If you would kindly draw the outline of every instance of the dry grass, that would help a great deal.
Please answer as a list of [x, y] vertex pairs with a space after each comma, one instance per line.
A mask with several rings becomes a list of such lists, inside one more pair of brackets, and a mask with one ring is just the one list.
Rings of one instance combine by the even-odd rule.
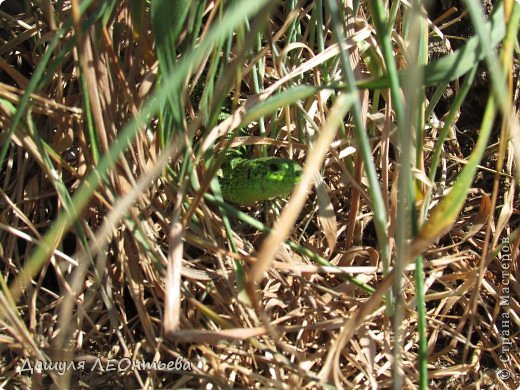
[[[486, 100], [471, 93], [458, 111], [450, 94], [459, 94], [459, 81], [447, 84], [445, 96], [425, 121], [424, 130], [408, 136], [413, 169], [403, 171], [397, 114], [388, 90], [366, 89], [337, 96], [344, 74], [326, 6], [318, 13], [315, 1], [268, 7], [252, 14], [248, 27], [238, 21], [231, 40], [210, 39], [219, 32], [228, 2], [194, 2], [175, 37], [177, 62], [171, 69], [159, 62], [164, 48], [154, 37], [160, 17], [147, 7], [126, 8], [131, 2], [107, 2], [91, 5], [81, 18], [77, 2], [42, 1], [29, 8], [10, 0], [0, 5], [0, 146], [8, 148], [0, 169], [0, 388], [94, 388], [112, 386], [129, 388], [300, 387], [388, 388], [402, 381], [404, 389], [420, 386], [420, 340], [425, 343], [430, 388], [514, 388], [520, 386], [519, 319], [519, 200], [514, 167], [518, 152], [518, 79], [510, 79], [509, 114], [496, 121], [489, 143], [460, 213], [455, 214], [447, 232], [425, 248], [412, 239], [419, 232], [398, 222], [402, 193], [398, 177], [408, 175], [413, 182], [415, 207], [406, 206], [418, 225], [453, 187], [478, 138]], [[284, 155], [302, 162], [305, 177], [290, 198], [239, 208], [222, 204], [212, 182], [222, 161], [221, 148], [248, 145], [251, 155]], [[384, 71], [380, 43], [368, 7], [362, 6], [355, 23], [348, 24], [348, 38], [342, 45], [358, 80]], [[395, 60], [400, 69], [408, 63], [405, 4], [400, 6], [394, 30]], [[450, 130], [433, 183], [428, 177], [441, 126], [436, 118], [446, 119], [452, 109], [459, 121]], [[372, 152], [368, 162], [359, 151], [360, 139], [348, 108], [356, 96]], [[432, 11], [429, 29], [433, 40], [443, 33], [439, 29], [469, 22], [459, 10], [440, 16]], [[56, 44], [40, 74], [38, 68], [53, 37], [70, 15], [73, 24]], [[130, 362], [177, 362], [175, 370], [123, 369]], [[391, 270], [399, 259], [405, 270], [393, 297], [389, 294], [395, 274], [387, 269], [383, 247], [388, 249]], [[384, 207], [385, 246], [377, 223], [377, 201]], [[370, 163], [375, 170], [380, 198], [366, 175]], [[29, 366], [66, 362], [69, 369], [53, 366], [31, 372]], [[426, 307], [425, 339], [419, 333], [421, 305]], [[423, 256], [424, 278], [411, 254]], [[221, 110], [232, 112], [228, 120], [216, 123]], [[505, 130], [512, 129], [512, 143], [504, 142]], [[243, 137], [225, 138], [242, 127]], [[397, 293], [399, 305], [386, 305]], [[84, 25], [85, 15], [93, 17], [93, 25]], [[197, 30], [197, 6], [203, 16]], [[190, 51], [207, 43], [206, 50]]]

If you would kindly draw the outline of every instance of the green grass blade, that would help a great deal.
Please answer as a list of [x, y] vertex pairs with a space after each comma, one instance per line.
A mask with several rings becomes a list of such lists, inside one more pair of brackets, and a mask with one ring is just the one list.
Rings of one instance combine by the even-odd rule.
[[[450, 111], [440, 132], [434, 148], [434, 154], [433, 154], [430, 166], [429, 181], [434, 182], [442, 150], [442, 146], [446, 138], [451, 127], [456, 119], [457, 114], [469, 91], [477, 69], [476, 64], [473, 69], [467, 74], [459, 91], [453, 103]], [[425, 198], [425, 205], [423, 209], [423, 219], [425, 218], [427, 210], [428, 210], [432, 192], [430, 188]]]
[[467, 163], [462, 170], [448, 195], [433, 209], [429, 218], [421, 228], [419, 234], [412, 245], [412, 253], [418, 254], [439, 237], [449, 230], [456, 219], [464, 204], [478, 167], [486, 148], [496, 114], [497, 105], [494, 96], [490, 96], [486, 108], [478, 140], [471, 155]]
[[[203, 195], [207, 200], [215, 204], [225, 210], [228, 214], [233, 216], [248, 224], [258, 230], [265, 233], [270, 234], [272, 229], [249, 215], [220, 200], [215, 196], [207, 193]], [[336, 267], [331, 263], [322, 257], [309, 249], [291, 240], [286, 240], [286, 244], [297, 253], [307, 257], [316, 263], [325, 266]], [[354, 277], [344, 274], [340, 274], [342, 279], [355, 285], [370, 294], [374, 292], [373, 288], [360, 281]]]
[[[479, 137], [473, 151], [470, 156], [468, 162], [462, 170], [448, 195], [433, 209], [429, 218], [422, 227], [412, 246], [412, 252], [416, 254], [421, 252], [425, 249], [439, 237], [449, 230], [462, 208], [466, 199], [468, 192], [477, 170], [479, 164], [485, 152], [489, 138], [497, 112], [498, 105], [496, 99], [496, 95], [492, 94], [488, 99], [481, 126]], [[518, 30], [518, 26], [520, 19], [520, 6], [515, 2], [507, 33], [506, 41], [510, 41], [514, 40]], [[506, 56], [509, 61], [505, 61], [505, 68], [511, 66], [511, 56]], [[511, 50], [513, 46], [509, 45], [507, 47]]]
[[[47, 69], [47, 66], [60, 42], [72, 25], [70, 17], [63, 25], [51, 41], [47, 49], [43, 55], [28, 84], [23, 95], [20, 100], [10, 128], [8, 132], [8, 139], [10, 139], [14, 131], [21, 121], [30, 103], [30, 96], [37, 88], [40, 83], [43, 76]], [[0, 151], [0, 166], [3, 166], [10, 142], [5, 142]], [[84, 0], [80, 6], [80, 15], [84, 12], [92, 2], [92, 0]]]
[[[481, 60], [502, 41], [505, 35], [505, 25], [503, 19], [503, 6], [501, 2], [494, 11], [489, 21], [482, 26], [483, 31], [489, 44], [483, 45], [479, 37], [475, 36], [469, 39], [465, 45], [457, 50], [452, 54], [441, 58], [425, 66], [423, 73], [425, 75], [423, 83], [424, 86], [434, 85], [458, 78], [470, 71], [476, 63]], [[388, 75], [386, 75], [375, 79], [371, 79], [358, 82], [358, 88], [379, 89], [389, 88], [391, 84]], [[401, 80], [405, 79], [405, 74], [402, 70], [398, 75]]]
[[191, 1], [187, 0], [178, 0], [174, 1], [166, 0], [156, 0], [151, 3], [152, 27], [155, 37], [155, 41], [157, 45], [156, 51], [162, 71], [167, 74], [175, 70], [177, 52], [176, 47], [177, 40], [183, 28], [190, 7]]
[[[151, 12], [152, 16], [152, 28], [154, 33], [156, 45], [156, 52], [159, 62], [160, 74], [160, 78], [164, 80], [176, 72], [177, 56], [176, 44], [185, 22], [190, 6], [190, 1], [186, 0], [181, 0], [173, 2], [166, 0], [158, 0], [152, 2]], [[169, 96], [168, 103], [161, 109], [160, 120], [160, 124], [161, 144], [164, 146], [174, 132], [179, 131], [183, 128], [183, 120], [184, 108], [182, 96], [182, 84], [179, 84], [176, 91]]]
[[[108, 152], [103, 156], [98, 165], [91, 172], [75, 193], [72, 199], [72, 206], [70, 212], [61, 212], [57, 218], [43, 238], [40, 245], [31, 255], [10, 288], [15, 302], [29, 283], [36, 272], [38, 272], [54, 250], [60, 243], [63, 236], [87, 205], [93, 194], [115, 164], [119, 156], [126, 151], [130, 142], [134, 139], [140, 127], [140, 123], [144, 123], [159, 111], [167, 102], [171, 94], [175, 92], [184, 81], [191, 67], [200, 60], [211, 47], [224, 39], [247, 17], [259, 11], [268, 0], [264, 0], [253, 3], [237, 3], [224, 17], [223, 23], [211, 31], [198, 47], [188, 54], [179, 62], [176, 73], [167, 78], [145, 105], [137, 118], [133, 119], [124, 128]], [[185, 139], [179, 136], [178, 142], [181, 146]], [[38, 81], [34, 81], [35, 86]]]
[[419, 384], [419, 388], [424, 390], [428, 388], [428, 358], [427, 354], [428, 350], [427, 325], [425, 294], [426, 294], [424, 282], [424, 258], [421, 256], [417, 256], [415, 262], [416, 267], [415, 271], [416, 293], [417, 328], [419, 337], [418, 340], [418, 358]]
[[[504, 113], [507, 108], [506, 80], [504, 72], [500, 65], [498, 57], [489, 41], [489, 31], [484, 21], [485, 20], [482, 14], [482, 5], [481, 1], [475, 0], [465, 0], [470, 17], [475, 30], [476, 35], [481, 43], [485, 61], [487, 62], [488, 69], [492, 70], [489, 74], [491, 78], [491, 84], [493, 92], [496, 97], [498, 105]], [[503, 11], [501, 12], [502, 18], [504, 17]], [[506, 25], [503, 21], [501, 24]], [[518, 7], [518, 1], [516, 3]]]
[[[390, 253], [388, 241], [387, 222], [387, 213], [381, 189], [372, 157], [372, 151], [361, 113], [361, 105], [357, 98], [353, 105], [352, 113], [355, 125], [354, 129], [356, 140], [362, 156], [369, 183], [368, 189], [374, 210], [374, 222], [382, 261], [385, 272], [388, 272]], [[349, 60], [347, 56], [347, 52], [343, 47], [340, 53], [343, 81], [348, 92], [355, 96], [358, 96], [355, 77]], [[337, 3], [332, 0], [327, 0], [326, 4], [332, 18], [333, 30], [337, 42], [343, 42], [343, 29], [338, 17]]]

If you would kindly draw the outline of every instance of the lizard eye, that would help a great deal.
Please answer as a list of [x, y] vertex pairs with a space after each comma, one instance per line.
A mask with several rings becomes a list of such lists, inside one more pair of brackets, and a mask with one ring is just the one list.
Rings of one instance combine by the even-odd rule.
[[279, 166], [277, 164], [273, 163], [272, 164], [271, 162], [270, 167], [271, 172], [275, 172], [279, 171]]

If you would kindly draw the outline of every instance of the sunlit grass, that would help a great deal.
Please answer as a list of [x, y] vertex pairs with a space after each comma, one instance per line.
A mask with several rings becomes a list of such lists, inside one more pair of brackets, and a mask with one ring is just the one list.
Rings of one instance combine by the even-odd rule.
[[[440, 6], [427, 13], [420, 1], [394, 2], [389, 10], [382, 0], [351, 2], [356, 12], [336, 1], [296, 2], [200, 2], [159, 0], [151, 2], [37, 2], [32, 7], [0, 3], [0, 244], [0, 303], [1, 387], [55, 385], [62, 388], [106, 383], [145, 388], [198, 387], [371, 387], [418, 388], [496, 384], [513, 388], [518, 374], [518, 351], [504, 351], [504, 317], [512, 329], [518, 329], [519, 298], [502, 287], [517, 280], [514, 271], [504, 274], [503, 265], [519, 248], [517, 179], [518, 139], [518, 1], [501, 1], [486, 22], [477, 1], [467, 1], [467, 11], [453, 9], [438, 19]], [[302, 180], [290, 196], [242, 208], [223, 201], [217, 179], [227, 151], [241, 146], [249, 157], [280, 156], [297, 160], [305, 168]], [[181, 358], [191, 363], [191, 370], [106, 372], [91, 369], [99, 358], [171, 362]], [[67, 371], [64, 376], [51, 368], [34, 377], [18, 370], [30, 362], [84, 361], [89, 369]], [[488, 95], [476, 100], [477, 81], [483, 72], [477, 63], [486, 64]], [[429, 42], [443, 37], [446, 54], [432, 60]], [[452, 35], [462, 23], [474, 25], [474, 36]], [[454, 40], [461, 40], [456, 51], [448, 49]], [[514, 345], [519, 339], [514, 332], [509, 337]]]

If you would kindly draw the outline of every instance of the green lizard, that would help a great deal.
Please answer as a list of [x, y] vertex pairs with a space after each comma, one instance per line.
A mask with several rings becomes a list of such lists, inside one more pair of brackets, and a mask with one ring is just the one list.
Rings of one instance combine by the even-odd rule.
[[302, 168], [296, 161], [275, 157], [265, 157], [253, 159], [248, 159], [231, 155], [226, 158], [222, 168], [222, 176], [219, 180], [223, 197], [225, 200], [238, 205], [250, 205], [256, 202], [289, 195], [293, 187], [300, 180], [302, 172]]
[[[302, 167], [295, 161], [288, 159], [273, 157], [263, 157], [254, 159], [244, 158], [246, 154], [246, 147], [232, 148], [226, 154], [219, 180], [223, 198], [227, 201], [239, 205], [251, 205], [259, 201], [267, 200], [272, 198], [288, 196], [295, 185], [299, 182], [302, 172]], [[224, 120], [231, 115], [226, 112], [219, 113], [219, 120]]]

